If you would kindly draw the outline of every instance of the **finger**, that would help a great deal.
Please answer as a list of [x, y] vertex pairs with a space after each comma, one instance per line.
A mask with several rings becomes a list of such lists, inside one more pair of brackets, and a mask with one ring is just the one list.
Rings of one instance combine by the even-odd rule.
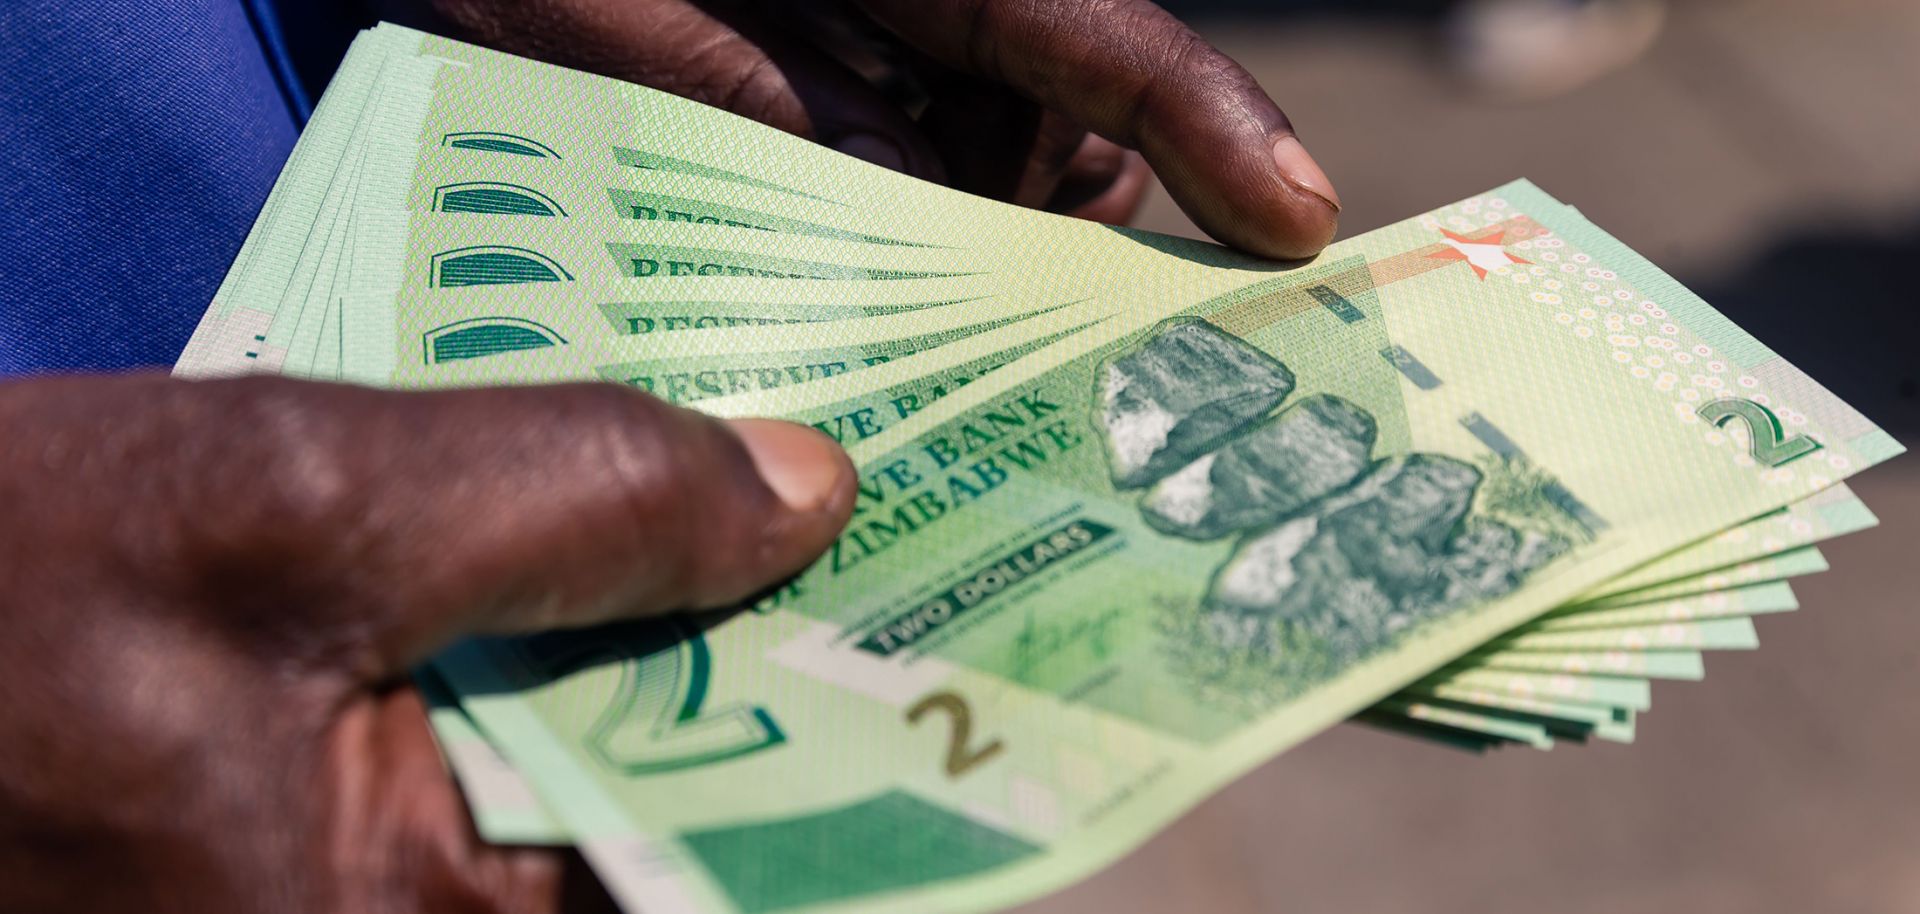
[[805, 3], [768, 3], [763, 0], [746, 0], [756, 20], [762, 20], [778, 34], [803, 41], [831, 61], [835, 61], [876, 89], [889, 103], [914, 117], [926, 104], [925, 88], [915, 80], [910, 58], [916, 55], [852, 4], [852, 0], [811, 0]]
[[1144, 201], [1151, 178], [1151, 170], [1140, 153], [1124, 149], [1094, 134], [1090, 134], [1069, 163], [1047, 208], [1080, 218], [1115, 225], [1131, 224]]
[[485, 842], [473, 827], [470, 810], [446, 765], [417, 691], [409, 687], [390, 686], [358, 693], [334, 714], [330, 727], [322, 782], [308, 787], [312, 794], [328, 799], [326, 810], [341, 831], [353, 834], [351, 842], [335, 842], [327, 870], [337, 891], [355, 900], [400, 896], [409, 910], [484, 912], [562, 912], [568, 874], [566, 854], [559, 848], [499, 846]]
[[1148, 0], [860, 0], [871, 15], [915, 46], [946, 65], [1002, 82], [1114, 142], [1141, 151], [1182, 208], [1205, 230], [1230, 244], [1270, 257], [1295, 258], [1315, 254], [1334, 236], [1339, 200], [1323, 171], [1296, 138], [1289, 120], [1243, 68]]
[[520, 632], [594, 624], [622, 616], [728, 605], [797, 572], [826, 548], [851, 514], [853, 471], [844, 453], [824, 435], [803, 427], [764, 421], [722, 423], [609, 384], [576, 387], [427, 394], [375, 406], [340, 431], [362, 440], [412, 427], [412, 440], [345, 474], [368, 481], [357, 500], [358, 538], [379, 545], [337, 572], [364, 571], [368, 605], [382, 605], [372, 642], [389, 663], [410, 664], [461, 634]]
[[920, 130], [941, 153], [951, 187], [980, 195], [1038, 209], [1053, 196], [1070, 159], [1086, 135], [1085, 129], [999, 84], [948, 72], [925, 77], [931, 99], [919, 122]]
[[937, 181], [943, 178], [939, 158], [903, 111], [849, 69], [804, 43], [770, 28], [749, 4], [718, 3], [701, 6], [676, 0], [572, 0], [560, 3], [509, 3], [496, 0], [433, 0], [434, 6], [462, 36], [493, 47], [663, 90], [736, 113], [894, 170]]
[[177, 585], [202, 605], [235, 607], [241, 618], [225, 620], [296, 654], [335, 649], [356, 672], [375, 678], [401, 671], [463, 635], [519, 633], [680, 609], [727, 606], [800, 570], [830, 544], [852, 512], [854, 472], [843, 451], [827, 437], [807, 427], [761, 420], [721, 422], [612, 384], [401, 393], [274, 379], [166, 383], [133, 399], [148, 410], [167, 402], [184, 412], [173, 433], [214, 436], [223, 443], [156, 471], [180, 480], [158, 512], [174, 516], [176, 560], [189, 576]]

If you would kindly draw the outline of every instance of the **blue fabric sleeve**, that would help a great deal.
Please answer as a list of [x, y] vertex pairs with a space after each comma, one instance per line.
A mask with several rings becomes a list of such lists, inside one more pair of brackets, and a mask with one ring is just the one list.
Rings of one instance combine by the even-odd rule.
[[4, 150], [7, 218], [0, 220], [0, 374], [168, 365], [176, 358], [230, 262], [297, 136], [296, 111], [243, 0], [5, 0], [0, 12], [0, 150]]

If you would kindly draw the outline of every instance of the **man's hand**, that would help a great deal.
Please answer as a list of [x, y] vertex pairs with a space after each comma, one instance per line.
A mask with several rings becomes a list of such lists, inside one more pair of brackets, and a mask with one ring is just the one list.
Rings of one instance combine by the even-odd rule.
[[[1244, 69], [1149, 0], [405, 0], [387, 0], [390, 7], [428, 6], [441, 20], [430, 24], [493, 47], [670, 91], [759, 120], [872, 161], [976, 193], [1118, 223], [1132, 216], [1146, 184], [1137, 149], [1196, 223], [1218, 239], [1253, 253], [1280, 258], [1310, 257], [1326, 245], [1335, 232], [1339, 198], [1278, 107]], [[893, 97], [875, 86], [913, 84]]]
[[439, 757], [406, 671], [459, 637], [586, 625], [634, 614], [730, 604], [800, 569], [829, 544], [852, 511], [854, 476], [843, 452], [812, 429], [768, 421], [721, 423], [609, 384], [404, 394], [272, 379], [196, 382], [141, 377], [48, 379], [0, 385], [0, 625], [0, 911], [551, 911], [568, 899], [561, 854], [484, 845]]

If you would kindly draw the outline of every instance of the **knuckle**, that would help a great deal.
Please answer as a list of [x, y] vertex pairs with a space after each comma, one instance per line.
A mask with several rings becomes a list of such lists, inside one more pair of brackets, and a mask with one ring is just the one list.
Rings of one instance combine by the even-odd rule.
[[1164, 98], [1188, 96], [1195, 83], [1211, 83], [1218, 70], [1218, 61], [1223, 58], [1210, 44], [1183, 24], [1174, 23], [1163, 28], [1157, 39], [1146, 45], [1152, 49], [1148, 58], [1142, 62], [1136, 115], [1151, 116], [1159, 112], [1153, 110], [1155, 103]]
[[741, 442], [719, 422], [644, 395], [611, 386], [607, 405], [621, 412], [617, 420], [602, 424], [594, 438], [594, 460], [608, 471], [637, 554], [646, 556], [660, 591], [695, 601], [734, 563], [759, 551], [768, 518], [778, 515], [775, 498], [762, 482]]
[[[803, 132], [808, 122], [805, 111], [788, 76], [765, 49], [695, 5], [673, 5], [654, 13], [654, 42], [637, 47], [629, 38], [601, 38], [596, 55], [601, 59], [579, 65], [677, 95], [794, 132]], [[578, 57], [596, 43], [590, 40], [587, 48], [576, 48], [571, 52]]]
[[1125, 145], [1138, 147], [1142, 134], [1156, 129], [1155, 123], [1178, 113], [1176, 106], [1218, 104], [1218, 97], [1252, 82], [1242, 69], [1173, 15], [1148, 0], [972, 0], [966, 46], [970, 63], [979, 71], [1022, 85], [1042, 103], [1068, 112], [1099, 133]]
[[224, 453], [229, 456], [208, 479], [214, 491], [203, 493], [221, 503], [245, 505], [241, 517], [300, 532], [334, 525], [351, 507], [350, 501], [356, 490], [353, 452], [370, 444], [351, 411], [319, 387], [286, 380], [260, 378], [218, 383], [231, 386], [222, 392], [229, 421], [223, 424], [225, 435], [237, 438]]
[[742, 66], [734, 60], [724, 60], [709, 69], [709, 75], [697, 94], [706, 96], [709, 103], [744, 117], [792, 131], [806, 133], [801, 128], [808, 120], [787, 77], [770, 57], [759, 56]]
[[275, 378], [248, 378], [189, 384], [190, 424], [184, 431], [190, 441], [176, 456], [164, 505], [166, 535], [159, 538], [177, 558], [180, 581], [202, 600], [223, 605], [306, 607], [287, 616], [290, 620], [326, 602], [353, 583], [353, 557], [361, 553], [373, 493], [368, 490], [381, 450], [394, 436], [365, 422], [366, 406], [356, 402], [379, 394]]
[[970, 0], [971, 7], [965, 18], [963, 51], [966, 64], [973, 71], [1005, 79], [1005, 72], [999, 52], [1002, 42], [1014, 29], [1014, 10], [1011, 5], [1023, 0]]
[[234, 604], [253, 606], [305, 591], [290, 588], [328, 554], [318, 527], [341, 515], [352, 479], [326, 428], [334, 423], [306, 389], [320, 386], [265, 378], [191, 382], [155, 377], [64, 382], [65, 390], [51, 390], [34, 421], [49, 442], [37, 471], [20, 475], [34, 489], [24, 498], [46, 522], [39, 535], [87, 558], [99, 575], [88, 586], [131, 589], [143, 600], [181, 599], [200, 607]]

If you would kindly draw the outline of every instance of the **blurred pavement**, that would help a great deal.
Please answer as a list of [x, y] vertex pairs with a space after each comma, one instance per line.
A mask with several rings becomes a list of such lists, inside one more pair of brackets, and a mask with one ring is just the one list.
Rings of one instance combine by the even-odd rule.
[[[1879, 528], [1823, 546], [1834, 570], [1796, 583], [1804, 610], [1760, 620], [1761, 651], [1712, 656], [1705, 683], [1660, 683], [1633, 746], [1565, 744], [1546, 754], [1514, 747], [1480, 758], [1349, 725], [1319, 737], [1253, 772], [1101, 876], [1023, 909], [1024, 914], [1115, 912], [1471, 912], [1475, 914], [1894, 914], [1920, 911], [1920, 513], [1920, 459], [1911, 454], [1857, 478], [1855, 489], [1884, 521]], [[1234, 18], [1204, 19], [1204, 3], [1170, 3], [1254, 72], [1287, 110], [1342, 192], [1344, 235], [1358, 233], [1521, 176], [1529, 177], [1668, 270], [1917, 450], [1920, 444], [1920, 291], [1892, 286], [1920, 269], [1920, 8], [1910, 0], [1678, 2], [1660, 42], [1639, 64], [1565, 97], [1521, 107], [1466, 98], [1435, 63], [1432, 33], [1415, 19], [1254, 18], [1255, 3], [1231, 1]], [[1150, 202], [1145, 228], [1195, 234], [1164, 194]]]

